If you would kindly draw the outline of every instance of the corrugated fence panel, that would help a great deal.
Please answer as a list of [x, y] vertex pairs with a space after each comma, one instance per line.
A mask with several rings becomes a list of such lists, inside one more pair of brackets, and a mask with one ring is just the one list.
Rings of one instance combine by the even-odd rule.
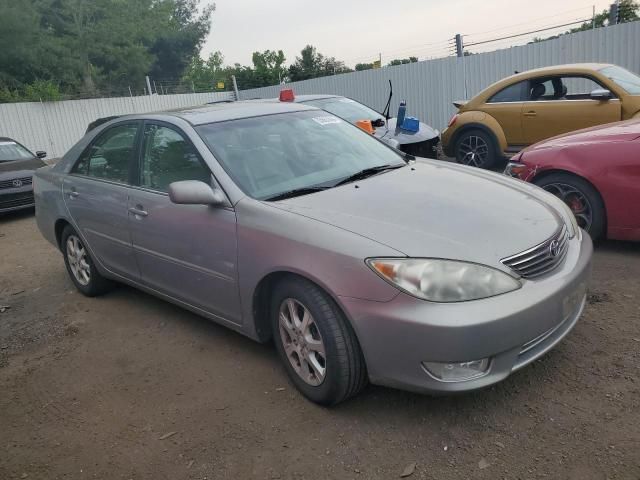
[[[287, 84], [287, 88], [293, 88], [297, 94], [336, 94], [351, 97], [380, 111], [384, 108], [388, 95], [388, 81], [392, 79], [394, 92], [391, 112], [396, 112], [400, 99], [407, 99], [409, 115], [415, 116], [439, 129], [443, 129], [455, 110], [451, 103], [458, 99], [470, 98], [491, 84], [511, 74], [535, 68], [568, 63], [593, 62], [612, 63], [622, 66], [633, 72], [640, 73], [640, 55], [637, 50], [640, 43], [640, 21], [566, 35], [557, 39], [458, 58], [454, 57], [424, 61], [416, 63], [320, 78]], [[240, 91], [241, 99], [277, 97], [282, 85]]]
[[235, 99], [233, 92], [163, 95], [62, 101], [58, 102], [0, 104], [0, 136], [12, 137], [34, 151], [41, 150], [47, 151], [50, 157], [60, 157], [83, 136], [89, 123], [101, 117], [158, 111], [203, 104], [214, 101]]
[[[313, 79], [287, 84], [299, 94], [322, 93], [344, 95], [360, 101], [380, 111], [384, 108], [388, 95], [388, 81], [392, 80], [394, 92], [391, 112], [396, 112], [400, 99], [408, 100], [408, 115], [415, 116], [439, 129], [443, 129], [454, 112], [452, 101], [471, 97], [492, 83], [517, 71], [565, 63], [588, 62], [602, 62], [618, 64], [634, 72], [640, 72], [640, 21], [562, 36], [558, 39], [459, 58], [453, 57], [432, 60], [397, 66]], [[11, 136], [33, 150], [46, 150], [51, 157], [60, 156], [82, 137], [88, 124], [98, 118], [106, 116], [157, 111], [234, 98], [232, 92], [174, 95], [163, 95], [0, 105], [0, 136]], [[241, 99], [278, 97], [280, 85], [241, 91]]]

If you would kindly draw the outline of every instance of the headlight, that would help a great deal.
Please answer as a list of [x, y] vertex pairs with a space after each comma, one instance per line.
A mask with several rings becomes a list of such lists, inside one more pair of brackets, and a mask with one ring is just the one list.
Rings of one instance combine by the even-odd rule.
[[453, 260], [433, 259], [383, 259], [368, 259], [367, 264], [381, 277], [407, 293], [415, 297], [435, 302], [458, 302], [479, 299], [498, 295], [512, 291], [521, 287], [521, 283], [509, 275], [493, 268], [481, 265]]
[[568, 229], [569, 238], [573, 238], [578, 234], [580, 230], [575, 216], [571, 210], [566, 203], [556, 196], [549, 192], [544, 191], [547, 195], [546, 199], [558, 212], [564, 221]]

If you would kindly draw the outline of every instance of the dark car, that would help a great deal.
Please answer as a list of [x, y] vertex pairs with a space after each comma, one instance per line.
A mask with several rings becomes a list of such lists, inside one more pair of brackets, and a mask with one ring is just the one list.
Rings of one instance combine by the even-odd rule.
[[46, 152], [38, 151], [35, 155], [24, 146], [12, 139], [0, 136], [0, 213], [34, 207], [34, 201], [32, 185], [32, 177], [35, 170], [45, 165], [42, 159], [46, 157]]

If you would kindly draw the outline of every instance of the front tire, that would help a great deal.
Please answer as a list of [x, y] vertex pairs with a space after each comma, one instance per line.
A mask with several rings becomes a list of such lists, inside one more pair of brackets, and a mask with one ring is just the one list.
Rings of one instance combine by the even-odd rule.
[[580, 227], [589, 233], [594, 242], [602, 238], [605, 234], [606, 214], [604, 203], [599, 193], [589, 182], [575, 175], [566, 173], [554, 173], [534, 180], [534, 183], [562, 200], [572, 211]]
[[340, 309], [327, 294], [315, 285], [301, 278], [289, 277], [280, 282], [274, 290], [271, 306], [272, 331], [277, 351], [291, 380], [299, 391], [310, 400], [321, 405], [335, 405], [357, 394], [367, 384], [367, 375], [365, 363], [357, 338]]
[[482, 130], [478, 129], [471, 129], [460, 134], [455, 144], [455, 155], [458, 163], [485, 169], [489, 169], [495, 166], [498, 160], [497, 146], [489, 134]]
[[70, 277], [77, 289], [86, 296], [93, 297], [107, 292], [113, 288], [113, 283], [109, 280], [103, 277], [98, 271], [86, 245], [74, 229], [68, 224], [64, 229], [61, 236], [61, 247], [63, 254], [66, 267]]

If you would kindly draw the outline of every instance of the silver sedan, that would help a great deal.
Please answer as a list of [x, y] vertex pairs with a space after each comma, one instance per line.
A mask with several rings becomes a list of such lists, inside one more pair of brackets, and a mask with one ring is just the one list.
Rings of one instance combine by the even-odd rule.
[[241, 102], [159, 114], [118, 117], [89, 132], [56, 166], [39, 169], [35, 176], [36, 218], [42, 234], [61, 251], [72, 281], [84, 295], [99, 295], [121, 281], [184, 307], [263, 343], [272, 339], [293, 383], [308, 399], [323, 404], [336, 404], [356, 394], [368, 382], [421, 392], [451, 392], [478, 389], [495, 383], [549, 351], [574, 327], [584, 307], [592, 250], [591, 239], [578, 228], [572, 214], [562, 202], [539, 188], [489, 172], [411, 157], [395, 150], [332, 114], [301, 104]]

